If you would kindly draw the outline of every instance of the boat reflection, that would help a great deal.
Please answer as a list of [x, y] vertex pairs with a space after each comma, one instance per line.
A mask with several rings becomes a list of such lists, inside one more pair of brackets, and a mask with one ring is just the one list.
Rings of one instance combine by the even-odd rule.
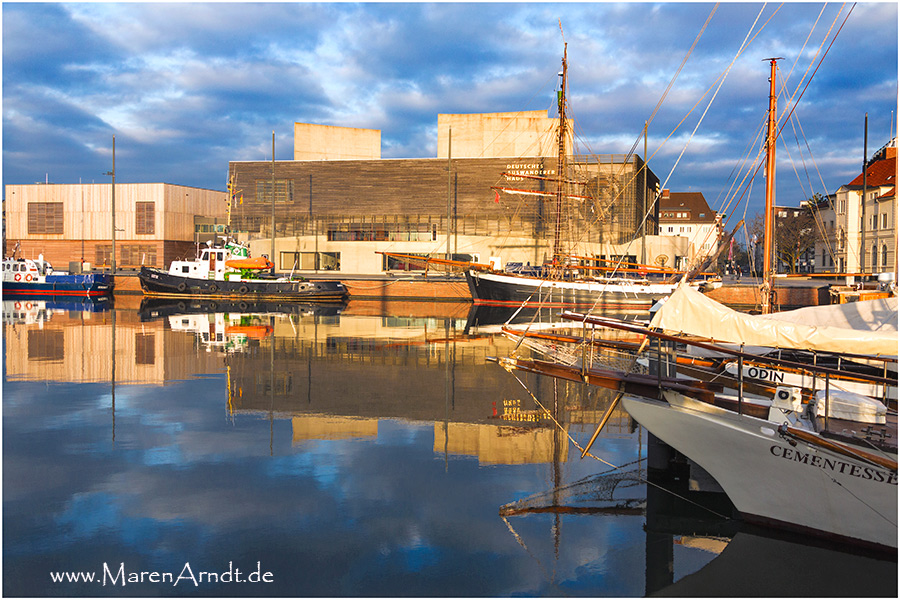
[[725, 543], [718, 556], [696, 572], [688, 574], [670, 585], [648, 593], [657, 596], [688, 597], [725, 597], [737, 595], [751, 597], [880, 597], [896, 598], [898, 592], [896, 555], [893, 559], [848, 552], [840, 547], [821, 544], [806, 538], [778, 538], [771, 531], [742, 524], [739, 530]]
[[103, 295], [103, 296], [78, 298], [68, 297], [50, 297], [32, 300], [26, 299], [2, 300], [2, 317], [4, 323], [13, 324], [31, 324], [49, 321], [54, 314], [61, 315], [68, 312], [79, 313], [95, 313], [107, 311], [112, 305], [112, 296]]

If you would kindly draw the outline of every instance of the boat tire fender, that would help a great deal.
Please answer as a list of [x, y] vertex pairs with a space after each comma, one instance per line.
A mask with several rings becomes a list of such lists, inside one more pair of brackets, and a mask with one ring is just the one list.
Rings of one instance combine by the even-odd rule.
[[238, 306], [241, 311], [245, 310], [248, 308], [248, 304], [245, 302], [240, 302]]
[[214, 292], [218, 291], [218, 288], [216, 284], [211, 284], [208, 289], [209, 291], [214, 293]]
[[184, 282], [180, 282], [177, 287], [176, 289], [180, 292], [182, 292], [186, 289], [186, 285]]
[[238, 291], [240, 294], [244, 294], [248, 293], [249, 289], [246, 285], [242, 285], [238, 290]]

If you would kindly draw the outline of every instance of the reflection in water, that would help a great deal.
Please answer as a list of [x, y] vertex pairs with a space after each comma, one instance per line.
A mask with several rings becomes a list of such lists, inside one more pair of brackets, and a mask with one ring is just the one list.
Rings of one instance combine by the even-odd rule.
[[[184, 307], [144, 303], [138, 309], [78, 310], [43, 307], [31, 317], [4, 302], [4, 592], [8, 595], [153, 595], [157, 594], [387, 596], [639, 596], [663, 589], [693, 573], [699, 579], [715, 554], [684, 536], [643, 530], [651, 522], [647, 486], [632, 487], [598, 511], [596, 501], [559, 493], [610, 468], [570, 450], [573, 439], [584, 445], [612, 398], [606, 391], [529, 375], [512, 376], [485, 359], [511, 350], [507, 339], [466, 329], [471, 320], [468, 305], [407, 303], [351, 303], [334, 307], [227, 307], [186, 303]], [[261, 566], [274, 574], [274, 582], [256, 587], [223, 582], [174, 587], [147, 582], [105, 586], [51, 582], [50, 569], [101, 571], [103, 563], [129, 571], [180, 571], [189, 562], [197, 571]], [[643, 436], [623, 411], [617, 411], [591, 452], [617, 466], [634, 464], [643, 452]], [[589, 507], [571, 512], [530, 510], [500, 517], [499, 508], [530, 497], [538, 508]]]

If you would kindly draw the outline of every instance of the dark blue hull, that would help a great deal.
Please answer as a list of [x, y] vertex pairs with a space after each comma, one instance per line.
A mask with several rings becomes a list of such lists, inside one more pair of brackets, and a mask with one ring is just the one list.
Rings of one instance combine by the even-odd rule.
[[34, 298], [58, 296], [97, 296], [111, 293], [113, 289], [113, 279], [110, 274], [102, 273], [88, 273], [84, 274], [48, 275], [43, 282], [33, 281], [3, 281], [2, 297], [30, 297]]

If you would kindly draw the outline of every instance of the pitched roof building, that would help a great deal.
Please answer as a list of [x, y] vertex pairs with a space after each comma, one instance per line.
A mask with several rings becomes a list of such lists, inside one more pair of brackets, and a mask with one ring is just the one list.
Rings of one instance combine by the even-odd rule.
[[716, 251], [722, 228], [720, 216], [710, 208], [702, 193], [698, 192], [674, 192], [664, 189], [661, 194], [659, 204], [659, 236], [679, 236], [689, 238], [689, 255], [683, 258], [692, 263], [698, 256], [707, 256]]
[[866, 164], [865, 171], [837, 190], [830, 205], [818, 211], [824, 238], [816, 244], [816, 272], [855, 273], [872, 273], [895, 272], [897, 267], [897, 206], [896, 202], [897, 160], [897, 141], [896, 137], [878, 151]]

